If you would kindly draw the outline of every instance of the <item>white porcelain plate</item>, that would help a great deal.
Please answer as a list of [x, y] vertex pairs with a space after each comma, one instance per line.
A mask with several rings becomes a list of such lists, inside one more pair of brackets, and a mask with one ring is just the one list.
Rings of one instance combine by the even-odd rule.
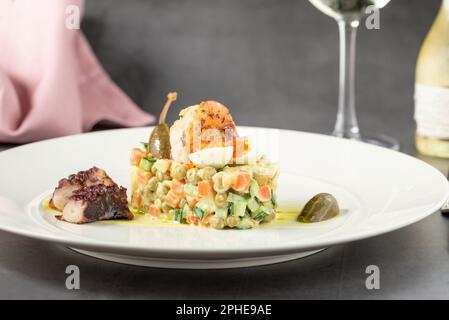
[[339, 139], [327, 136], [294, 131], [241, 127], [241, 135], [250, 135], [261, 143], [271, 158], [279, 161], [281, 169], [278, 193], [279, 205], [300, 209], [315, 193], [326, 192], [334, 194], [340, 203], [342, 214], [337, 218], [314, 224], [269, 225], [249, 230], [217, 230], [182, 225], [174, 226], [160, 224], [118, 223], [102, 222], [83, 225], [74, 225], [59, 221], [41, 206], [42, 200], [49, 196], [60, 178], [95, 165], [105, 169], [114, 180], [125, 187], [129, 185], [129, 151], [141, 141], [147, 141], [150, 129], [128, 129], [99, 132], [44, 141], [19, 147], [0, 153], [0, 229], [29, 237], [65, 245], [85, 254], [112, 261], [148, 266], [176, 268], [225, 268], [258, 265], [286, 261], [311, 254], [329, 246], [371, 237], [401, 228], [418, 221], [438, 210], [449, 195], [448, 182], [442, 174], [425, 163], [404, 154], [357, 142]]

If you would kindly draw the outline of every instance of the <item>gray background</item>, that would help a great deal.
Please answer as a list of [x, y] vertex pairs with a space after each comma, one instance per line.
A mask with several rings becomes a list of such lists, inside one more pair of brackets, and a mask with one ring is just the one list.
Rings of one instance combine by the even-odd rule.
[[[338, 66], [338, 36], [335, 22], [319, 12], [305, 0], [222, 0], [218, 1], [142, 0], [88, 0], [86, 16], [83, 27], [99, 58], [114, 80], [142, 107], [154, 113], [158, 112], [168, 90], [177, 90], [181, 98], [169, 118], [173, 120], [181, 107], [209, 98], [220, 100], [230, 107], [239, 124], [266, 126], [327, 133], [332, 130], [336, 114]], [[383, 236], [335, 247], [305, 259], [269, 266], [233, 270], [193, 271], [148, 269], [108, 263], [74, 253], [67, 249], [0, 232], [0, 298], [164, 298], [169, 299], [204, 298], [363, 298], [449, 298], [448, 220], [438, 213], [417, 224]], [[381, 13], [381, 30], [370, 31], [363, 28], [359, 32], [357, 86], [358, 109], [362, 131], [389, 134], [399, 139], [406, 153], [415, 154], [413, 143], [413, 94], [415, 61], [421, 43], [437, 11], [440, 0], [393, 0]], [[81, 268], [81, 291], [65, 290], [65, 267], [71, 263]], [[381, 290], [371, 292], [365, 288], [365, 267], [372, 264], [379, 265], [381, 272]], [[448, 169], [449, 161], [421, 157], [444, 172]]]
[[[335, 21], [318, 11], [306, 0], [173, 0], [167, 1], [121, 0], [88, 0], [84, 29], [102, 63], [115, 81], [142, 107], [157, 114], [164, 103], [166, 93], [171, 90], [178, 91], [180, 98], [168, 119], [174, 120], [182, 106], [194, 104], [203, 99], [216, 99], [229, 106], [239, 124], [276, 127], [318, 132], [331, 132], [335, 121], [337, 98], [338, 70], [338, 31]], [[359, 117], [362, 132], [373, 133], [380, 132], [396, 136], [409, 146], [413, 144], [413, 96], [415, 64], [420, 45], [438, 10], [440, 0], [393, 0], [381, 13], [381, 29], [377, 30], [360, 29], [358, 40], [357, 81], [357, 93]]]

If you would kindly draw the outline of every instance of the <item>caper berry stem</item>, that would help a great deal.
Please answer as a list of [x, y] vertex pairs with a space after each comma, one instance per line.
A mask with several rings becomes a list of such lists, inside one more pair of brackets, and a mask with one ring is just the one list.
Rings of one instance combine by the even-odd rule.
[[177, 92], [169, 92], [167, 96], [167, 100], [160, 114], [159, 120], [159, 124], [161, 124], [165, 123], [165, 121], [168, 111], [169, 108], [172, 103], [172, 102], [176, 101], [177, 97]]

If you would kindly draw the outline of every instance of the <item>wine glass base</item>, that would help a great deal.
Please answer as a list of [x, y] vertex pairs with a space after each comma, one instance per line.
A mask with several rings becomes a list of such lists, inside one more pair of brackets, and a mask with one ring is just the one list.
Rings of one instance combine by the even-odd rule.
[[359, 139], [360, 141], [371, 144], [375, 145], [394, 150], [399, 151], [400, 147], [400, 145], [398, 141], [388, 136], [380, 135], [376, 135], [378, 136], [364, 136]]

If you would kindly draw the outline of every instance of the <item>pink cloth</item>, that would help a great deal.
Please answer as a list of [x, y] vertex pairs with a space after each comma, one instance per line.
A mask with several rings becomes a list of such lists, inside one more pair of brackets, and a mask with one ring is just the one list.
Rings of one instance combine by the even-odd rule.
[[0, 142], [23, 143], [53, 137], [78, 133], [90, 130], [97, 122], [104, 121], [124, 126], [144, 126], [154, 121], [154, 117], [140, 110], [111, 80], [100, 65], [82, 33], [78, 30], [67, 28], [66, 21], [72, 11], [66, 12], [68, 5], [76, 5], [83, 11], [84, 0], [0, 0]]

